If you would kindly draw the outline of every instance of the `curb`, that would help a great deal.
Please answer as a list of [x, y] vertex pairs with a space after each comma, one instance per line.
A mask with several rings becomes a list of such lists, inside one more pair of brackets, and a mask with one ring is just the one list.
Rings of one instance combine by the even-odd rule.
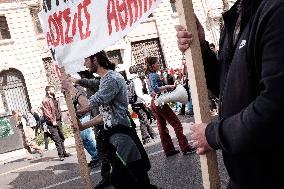
[[[26, 156], [26, 152], [24, 148], [23, 149], [17, 150], [11, 152], [0, 154], [0, 165], [4, 165], [10, 162], [15, 161], [20, 159], [24, 159]], [[74, 145], [75, 145], [75, 138], [73, 137], [69, 137], [71, 138], [67, 138], [64, 142], [65, 146], [68, 147]], [[52, 143], [50, 143], [48, 147], [50, 151], [56, 149], [54, 142]], [[40, 146], [44, 148], [44, 145]]]

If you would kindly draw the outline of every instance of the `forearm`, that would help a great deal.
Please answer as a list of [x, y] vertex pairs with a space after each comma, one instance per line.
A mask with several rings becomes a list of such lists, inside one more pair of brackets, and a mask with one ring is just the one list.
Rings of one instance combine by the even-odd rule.
[[86, 122], [80, 126], [80, 129], [83, 130], [91, 127], [96, 126], [103, 124], [103, 117], [100, 115], [97, 116], [89, 121], [87, 122]]

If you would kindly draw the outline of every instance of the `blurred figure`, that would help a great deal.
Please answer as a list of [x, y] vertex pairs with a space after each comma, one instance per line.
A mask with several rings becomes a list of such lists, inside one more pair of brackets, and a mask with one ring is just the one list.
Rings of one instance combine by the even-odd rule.
[[20, 130], [22, 135], [23, 145], [26, 150], [27, 156], [27, 160], [29, 160], [33, 159], [32, 153], [32, 149], [34, 149], [39, 153], [42, 158], [43, 154], [43, 149], [36, 144], [33, 140], [34, 139], [33, 130], [29, 127], [27, 125], [27, 121], [26, 119], [20, 111], [17, 111], [13, 110], [12, 113], [16, 123], [15, 127], [16, 127]]

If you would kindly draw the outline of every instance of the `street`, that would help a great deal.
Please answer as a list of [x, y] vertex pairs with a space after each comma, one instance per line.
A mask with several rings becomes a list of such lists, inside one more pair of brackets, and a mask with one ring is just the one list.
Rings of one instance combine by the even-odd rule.
[[[47, 189], [51, 188], [55, 189], [68, 188], [72, 189], [85, 188], [79, 174], [75, 146], [68, 146], [67, 150], [74, 156], [67, 158], [62, 162], [58, 160], [57, 154], [57, 150], [48, 151], [43, 158], [38, 157], [31, 161], [20, 159], [0, 166], [0, 188], [3, 189], [13, 188], [18, 189]], [[167, 158], [164, 156], [159, 138], [148, 144], [145, 147], [150, 159], [152, 167], [149, 173], [152, 184], [154, 184], [163, 189], [197, 189], [202, 188], [202, 180], [199, 160], [199, 156], [195, 154], [186, 155], [178, 154], [174, 156]], [[222, 188], [225, 188], [228, 180], [223, 164], [219, 160], [219, 170], [221, 179]], [[184, 126], [184, 131], [188, 138], [189, 128], [189, 122], [193, 120], [184, 116], [179, 116]], [[98, 183], [100, 180], [100, 168], [92, 170], [91, 175], [94, 183]], [[169, 127], [170, 133], [178, 150], [177, 141], [173, 129]], [[158, 127], [153, 127], [156, 132]], [[87, 154], [89, 161], [89, 155]], [[219, 159], [221, 159], [219, 154]]]

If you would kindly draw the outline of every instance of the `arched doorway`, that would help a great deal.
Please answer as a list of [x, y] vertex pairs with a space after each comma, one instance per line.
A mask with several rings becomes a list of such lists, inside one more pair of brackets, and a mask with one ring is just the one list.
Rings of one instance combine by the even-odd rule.
[[23, 113], [27, 113], [30, 109], [31, 107], [24, 78], [23, 74], [18, 70], [16, 69], [11, 68], [11, 69], [0, 72], [0, 103], [1, 111], [0, 113], [3, 114], [10, 115], [12, 110], [19, 110], [23, 112]]

